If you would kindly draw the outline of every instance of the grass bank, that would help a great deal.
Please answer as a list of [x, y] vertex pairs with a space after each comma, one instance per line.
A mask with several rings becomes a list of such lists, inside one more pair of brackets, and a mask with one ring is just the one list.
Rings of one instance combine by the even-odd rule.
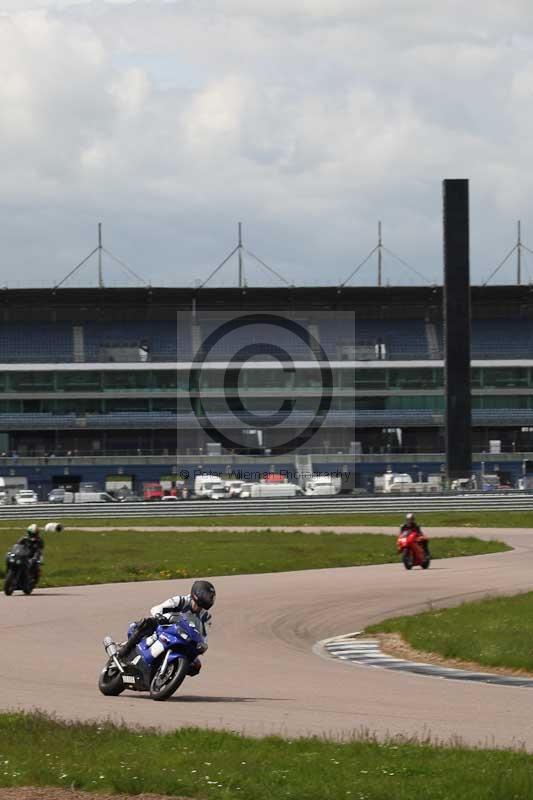
[[[310, 534], [299, 532], [249, 531], [141, 532], [113, 529], [92, 532], [74, 531], [46, 534], [45, 562], [41, 587], [152, 580], [215, 575], [262, 573], [388, 563], [397, 560], [395, 537], [377, 534], [349, 534], [340, 536], [332, 533]], [[482, 541], [471, 537], [457, 538], [437, 538], [432, 545], [432, 557], [439, 558], [497, 552], [511, 549], [499, 541]], [[0, 553], [5, 552], [17, 537], [17, 531], [2, 529], [0, 533]]]
[[533, 757], [522, 752], [462, 749], [458, 746], [437, 748], [426, 744], [393, 741], [382, 745], [368, 739], [341, 744], [315, 739], [283, 740], [279, 738], [250, 739], [237, 735], [188, 728], [164, 735], [148, 730], [130, 731], [107, 723], [99, 725], [62, 724], [37, 714], [1, 714], [0, 719], [0, 786], [61, 786], [96, 792], [137, 794], [147, 792], [213, 800], [271, 800], [276, 797], [291, 800], [337, 800], [342, 797], [357, 800], [450, 800], [504, 800], [533, 798]]
[[487, 667], [505, 667], [533, 672], [533, 652], [531, 646], [533, 639], [533, 592], [510, 597], [501, 597], [465, 603], [457, 607], [387, 620], [367, 628], [367, 632], [397, 632], [418, 651], [437, 653], [447, 659], [458, 659], [475, 662]]
[[[133, 526], [184, 527], [196, 526], [201, 527], [286, 526], [294, 527], [325, 526], [341, 526], [362, 525], [367, 526], [388, 525], [399, 526], [404, 521], [405, 513], [325, 514], [308, 514], [304, 513], [276, 515], [270, 514], [253, 515], [245, 513], [246, 501], [243, 501], [243, 513], [238, 515], [190, 517], [161, 517], [154, 516], [136, 517], [113, 519], [106, 518], [68, 517], [62, 518], [61, 505], [57, 505], [57, 510], [54, 520], [64, 522], [66, 526], [88, 526], [116, 528], [128, 528]], [[533, 511], [493, 511], [481, 512], [448, 511], [416, 514], [422, 527], [442, 527], [533, 528]], [[44, 524], [45, 520], [39, 519], [38, 509], [33, 512], [29, 510], [26, 522], [7, 520], [0, 520], [0, 528], [12, 528], [17, 524], [22, 528], [30, 521]]]

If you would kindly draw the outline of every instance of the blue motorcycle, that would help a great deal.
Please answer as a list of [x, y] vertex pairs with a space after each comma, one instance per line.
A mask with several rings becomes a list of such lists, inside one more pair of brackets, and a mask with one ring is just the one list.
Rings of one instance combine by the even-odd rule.
[[[196, 675], [200, 668], [198, 657], [207, 650], [206, 632], [204, 624], [197, 615], [192, 612], [174, 614], [168, 623], [159, 623], [153, 633], [143, 638], [125, 659], [119, 659], [117, 655], [117, 644], [107, 635], [103, 643], [109, 659], [101, 673], [98, 684], [100, 690], [104, 695], [117, 696], [127, 689], [135, 691], [149, 691], [153, 700], [166, 700], [174, 694], [187, 675]], [[128, 629], [128, 638], [136, 631], [137, 623], [133, 623]]]

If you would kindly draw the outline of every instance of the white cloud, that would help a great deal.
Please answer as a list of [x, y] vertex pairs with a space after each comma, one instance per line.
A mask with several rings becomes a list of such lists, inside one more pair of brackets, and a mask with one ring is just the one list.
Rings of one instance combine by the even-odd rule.
[[[236, 221], [243, 220], [248, 248], [296, 282], [330, 282], [343, 279], [376, 243], [377, 219], [383, 219], [387, 245], [433, 281], [441, 275], [441, 180], [446, 177], [471, 177], [473, 278], [482, 279], [512, 245], [516, 220], [522, 217], [525, 242], [533, 222], [527, 219], [533, 185], [531, 165], [533, 33], [528, 4], [520, 1], [461, 4], [457, 0], [430, 8], [421, 0], [388, 3], [366, 0], [274, 0], [267, 4], [240, 0], [177, 2], [158, 0], [92, 0], [35, 2], [6, 5], [0, 19], [0, 153], [4, 167], [0, 195], [9, 267], [26, 285], [44, 277], [39, 253], [52, 254], [54, 278], [66, 273], [92, 246], [97, 221], [103, 219], [109, 248], [155, 282], [189, 283], [195, 276], [204, 277], [235, 245]], [[373, 281], [373, 266], [360, 273]], [[392, 282], [401, 266], [390, 264]]]

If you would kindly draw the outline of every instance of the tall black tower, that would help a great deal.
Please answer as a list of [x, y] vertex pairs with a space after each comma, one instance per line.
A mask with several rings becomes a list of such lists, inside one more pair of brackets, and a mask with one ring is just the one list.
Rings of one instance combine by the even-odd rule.
[[445, 179], [443, 184], [444, 268], [443, 316], [444, 326], [445, 394], [446, 399], [445, 416], [445, 439], [447, 475], [449, 480], [461, 477], [470, 477], [472, 469], [470, 344], [471, 319], [469, 269], [469, 198], [468, 179]]

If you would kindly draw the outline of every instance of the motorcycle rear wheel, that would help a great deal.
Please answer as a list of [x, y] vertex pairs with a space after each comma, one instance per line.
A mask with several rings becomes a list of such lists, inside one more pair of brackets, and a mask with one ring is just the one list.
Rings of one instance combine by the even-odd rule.
[[412, 555], [410, 551], [406, 549], [403, 554], [402, 556], [402, 560], [404, 565], [407, 570], [410, 570], [413, 566], [413, 559]]
[[167, 699], [179, 688], [186, 676], [191, 662], [186, 658], [180, 658], [170, 664], [162, 677], [160, 673], [161, 667], [158, 667], [150, 685], [150, 697], [154, 700], [162, 701]]
[[16, 586], [17, 579], [15, 574], [12, 570], [8, 570], [5, 578], [4, 585], [4, 593], [8, 596], [12, 595], [13, 591], [15, 590]]
[[109, 696], [118, 696], [125, 690], [125, 686], [122, 680], [122, 676], [114, 663], [109, 662], [99, 676], [98, 687], [102, 694]]

